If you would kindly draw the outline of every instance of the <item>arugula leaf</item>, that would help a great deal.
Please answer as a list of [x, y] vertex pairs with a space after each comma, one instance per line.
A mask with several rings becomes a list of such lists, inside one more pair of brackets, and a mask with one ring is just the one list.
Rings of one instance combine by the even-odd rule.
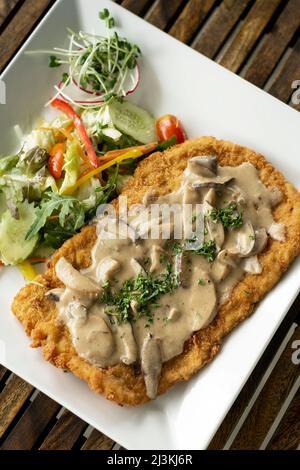
[[169, 139], [158, 144], [157, 149], [158, 151], [162, 151], [166, 150], [171, 147], [177, 144], [177, 137], [174, 135]]
[[45, 225], [48, 219], [55, 212], [57, 213], [59, 222], [62, 227], [68, 230], [72, 229], [73, 232], [84, 225], [85, 216], [83, 207], [76, 197], [70, 196], [61, 196], [56, 193], [46, 192], [41, 204], [36, 210], [36, 216], [34, 221], [26, 235], [26, 240], [29, 240], [37, 234]]

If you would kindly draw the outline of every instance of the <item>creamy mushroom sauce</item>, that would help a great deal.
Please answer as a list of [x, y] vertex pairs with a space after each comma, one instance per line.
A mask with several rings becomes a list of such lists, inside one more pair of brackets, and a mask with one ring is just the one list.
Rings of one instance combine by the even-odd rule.
[[[248, 162], [236, 167], [220, 167], [215, 156], [191, 157], [183, 175], [181, 185], [177, 191], [162, 197], [155, 197], [155, 191], [147, 192], [143, 201], [145, 209], [129, 219], [129, 235], [124, 239], [104, 239], [99, 236], [92, 250], [92, 264], [88, 269], [78, 272], [63, 257], [56, 263], [56, 275], [65, 284], [65, 289], [54, 289], [47, 294], [58, 303], [58, 321], [63, 321], [68, 327], [75, 348], [80, 357], [99, 367], [105, 368], [121, 362], [129, 365], [138, 362], [144, 375], [147, 394], [150, 398], [156, 397], [162, 364], [182, 352], [186, 341], [195, 332], [209, 324], [215, 316], [218, 305], [225, 302], [234, 286], [246, 272], [258, 274], [262, 271], [257, 256], [265, 247], [269, 236], [284, 242], [285, 227], [273, 221], [272, 208], [281, 201], [281, 192], [276, 188], [270, 191], [263, 185], [254, 166]], [[142, 218], [154, 203], [180, 204], [182, 218], [185, 204], [199, 204], [205, 221], [204, 241], [212, 240], [216, 247], [216, 257], [212, 263], [192, 250], [174, 253], [174, 243], [164, 239], [143, 239], [143, 233], [149, 233], [151, 226]], [[114, 307], [100, 302], [108, 282], [112, 293], [119, 292], [125, 281], [140, 276], [166, 276], [167, 263], [176, 274], [176, 285], [173, 291], [160, 296], [156, 301], [156, 306], [149, 306], [153, 320], [152, 324], [147, 315], [140, 315], [138, 302], [133, 300], [130, 304], [131, 321], [117, 322]], [[216, 224], [210, 217], [211, 209], [228, 207], [229, 203], [236, 203], [237, 211], [242, 214], [242, 223], [240, 227], [225, 228], [219, 220]], [[172, 239], [173, 224], [171, 220], [170, 225]], [[186, 243], [186, 239], [175, 242]], [[164, 224], [160, 221], [161, 231]]]

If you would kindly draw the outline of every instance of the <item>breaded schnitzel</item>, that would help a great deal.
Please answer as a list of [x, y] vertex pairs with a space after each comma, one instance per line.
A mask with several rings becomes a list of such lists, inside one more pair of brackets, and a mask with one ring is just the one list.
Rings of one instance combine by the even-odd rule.
[[[194, 334], [185, 344], [184, 352], [163, 364], [158, 390], [159, 395], [163, 393], [178, 381], [187, 380], [214, 357], [220, 349], [222, 341], [229, 332], [252, 313], [256, 305], [278, 281], [300, 250], [300, 194], [290, 183], [286, 182], [282, 174], [278, 171], [260, 155], [249, 149], [210, 137], [202, 137], [174, 147], [162, 153], [157, 152], [140, 163], [133, 178], [122, 193], [128, 197], [129, 205], [141, 202], [146, 191], [153, 187], [162, 196], [179, 188], [181, 176], [186, 167], [188, 158], [198, 155], [216, 155], [220, 166], [237, 166], [244, 162], [251, 162], [257, 169], [261, 180], [267, 188], [279, 188], [284, 198], [273, 211], [274, 220], [286, 225], [286, 238], [284, 242], [269, 239], [267, 247], [259, 256], [262, 274], [246, 274], [234, 288], [228, 301], [219, 307], [214, 320], [206, 327]], [[122, 363], [103, 369], [89, 363], [80, 357], [74, 349], [67, 327], [56, 322], [57, 314], [56, 304], [45, 296], [46, 291], [62, 286], [55, 273], [55, 264], [63, 256], [77, 269], [87, 268], [91, 262], [91, 250], [96, 240], [96, 231], [93, 225], [84, 228], [80, 233], [69, 240], [55, 253], [45, 274], [37, 277], [36, 281], [43, 285], [28, 284], [19, 292], [13, 302], [12, 309], [32, 340], [32, 347], [43, 347], [44, 358], [56, 366], [70, 371], [87, 382], [93, 390], [120, 404], [135, 405], [143, 403], [149, 400], [146, 394], [144, 379], [139, 366], [126, 365]]]

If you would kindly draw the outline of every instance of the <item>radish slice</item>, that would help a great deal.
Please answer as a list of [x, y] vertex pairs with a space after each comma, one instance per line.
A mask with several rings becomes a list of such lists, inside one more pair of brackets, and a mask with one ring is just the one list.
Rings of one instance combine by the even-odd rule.
[[[66, 85], [62, 80], [58, 85], [58, 95], [61, 99], [66, 100], [79, 105], [95, 105], [104, 103], [103, 94], [98, 92], [92, 91], [79, 86], [74, 78], [70, 83]], [[123, 86], [124, 92], [124, 96], [134, 93], [138, 86], [140, 81], [140, 72], [139, 67], [137, 64], [134, 70], [134, 77], [131, 73], [125, 81]]]

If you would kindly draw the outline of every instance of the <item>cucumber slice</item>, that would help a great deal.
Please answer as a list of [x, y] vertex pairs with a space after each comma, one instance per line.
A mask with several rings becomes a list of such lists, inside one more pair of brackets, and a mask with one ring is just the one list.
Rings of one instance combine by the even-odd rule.
[[35, 218], [35, 212], [33, 204], [29, 204], [28, 202], [24, 202], [18, 205], [19, 219], [14, 219], [8, 209], [2, 216], [0, 227], [0, 257], [5, 265], [14, 265], [26, 259], [32, 252], [38, 240], [38, 235], [29, 240], [25, 240], [25, 237], [29, 229]]
[[118, 101], [114, 101], [109, 106], [110, 117], [115, 127], [122, 132], [132, 137], [137, 141], [145, 144], [157, 140], [155, 129], [155, 120], [148, 112], [137, 106], [127, 101], [120, 102]]

